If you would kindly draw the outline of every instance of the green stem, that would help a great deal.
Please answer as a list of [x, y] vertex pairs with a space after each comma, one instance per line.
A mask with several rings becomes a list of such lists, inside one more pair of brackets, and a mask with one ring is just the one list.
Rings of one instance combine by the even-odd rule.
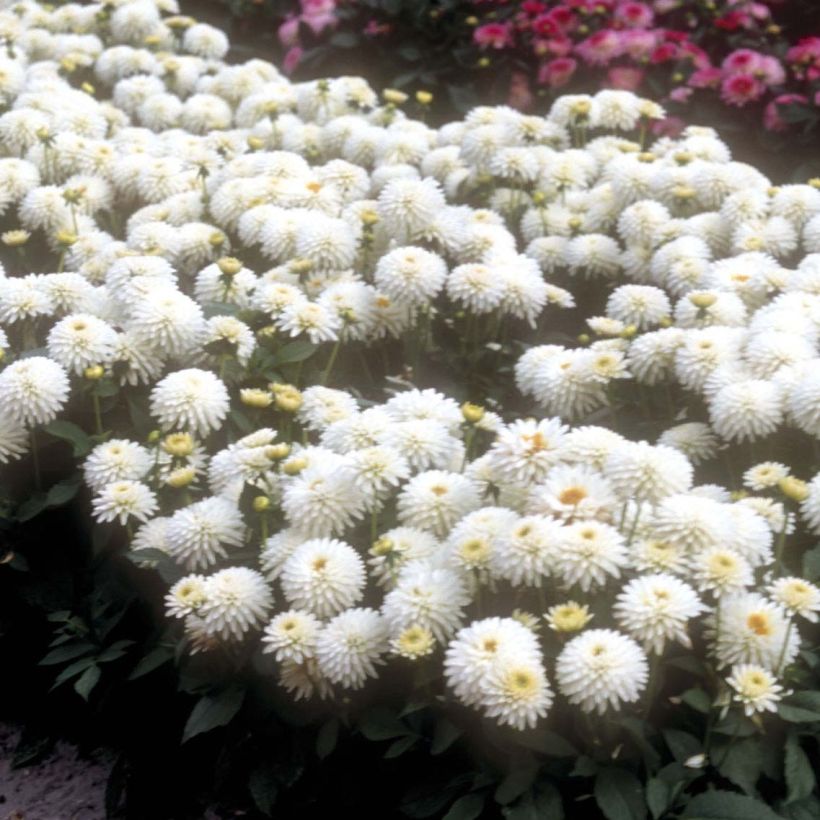
[[65, 247], [63, 247], [60, 253], [57, 269], [57, 273], [63, 273], [65, 259], [66, 251]]
[[378, 535], [378, 508], [374, 506], [371, 516], [371, 544], [375, 543], [377, 539]]
[[777, 540], [775, 552], [775, 570], [779, 576], [783, 574], [783, 557], [785, 546], [789, 517], [788, 511], [784, 503], [783, 508], [784, 521]]
[[644, 711], [644, 719], [648, 719], [656, 693], [658, 682], [661, 658], [660, 654], [652, 654], [650, 661], [650, 670], [646, 693], [646, 699]]
[[97, 435], [103, 435], [103, 429], [99, 396], [93, 391], [92, 396], [95, 420], [96, 431]]
[[41, 476], [38, 451], [36, 437], [36, 430], [33, 426], [30, 432], [30, 444], [32, 455], [35, 488], [39, 491], [41, 488]]
[[328, 381], [339, 351], [341, 346], [341, 336], [336, 341], [333, 347], [325, 370], [322, 377], [321, 382], [321, 386], [327, 386]]

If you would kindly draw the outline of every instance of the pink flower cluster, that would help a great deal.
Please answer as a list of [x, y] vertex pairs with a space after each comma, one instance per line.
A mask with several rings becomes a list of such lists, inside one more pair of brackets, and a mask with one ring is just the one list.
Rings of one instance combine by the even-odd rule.
[[299, 63], [304, 52], [299, 36], [300, 23], [308, 26], [314, 34], [319, 35], [328, 30], [334, 29], [338, 23], [336, 15], [336, 0], [300, 0], [300, 10], [298, 14], [289, 15], [279, 27], [277, 32], [280, 42], [288, 49], [285, 55], [283, 65], [285, 71], [291, 73]]

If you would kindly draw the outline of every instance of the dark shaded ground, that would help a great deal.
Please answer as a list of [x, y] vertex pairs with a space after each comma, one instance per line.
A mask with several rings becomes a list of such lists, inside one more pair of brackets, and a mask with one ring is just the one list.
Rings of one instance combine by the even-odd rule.
[[14, 754], [21, 736], [21, 730], [12, 726], [0, 725], [0, 820], [102, 820], [105, 816], [105, 785], [114, 760], [109, 754], [102, 752], [89, 757], [81, 756], [76, 747], [62, 741], [57, 742], [51, 752], [40, 761], [21, 768], [13, 768]]

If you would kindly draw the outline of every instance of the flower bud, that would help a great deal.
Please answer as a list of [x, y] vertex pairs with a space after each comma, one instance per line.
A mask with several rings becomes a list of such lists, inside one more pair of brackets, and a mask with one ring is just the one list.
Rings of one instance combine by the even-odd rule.
[[22, 229], [5, 231], [0, 238], [7, 247], [20, 247], [26, 244], [32, 235], [27, 231]]
[[226, 276], [233, 276], [240, 272], [243, 266], [241, 261], [233, 257], [222, 257], [216, 263], [221, 273]]
[[276, 444], [267, 446], [264, 451], [267, 458], [271, 460], [279, 460], [289, 457], [291, 450], [291, 446], [287, 443], [281, 442]]
[[408, 100], [408, 95], [405, 93], [396, 89], [389, 88], [383, 90], [382, 95], [385, 101], [394, 105], [400, 105], [404, 103]]
[[244, 405], [260, 409], [268, 407], [273, 403], [273, 396], [267, 391], [260, 389], [251, 389], [240, 389], [240, 399]]
[[432, 103], [434, 97], [432, 93], [428, 91], [424, 90], [420, 90], [416, 92], [415, 98], [417, 102], [421, 105], [426, 106]]
[[272, 504], [270, 500], [267, 496], [261, 495], [253, 498], [252, 507], [255, 513], [262, 513], [268, 510]]
[[705, 292], [703, 293], [698, 293], [690, 294], [688, 298], [691, 304], [699, 309], [704, 310], [714, 305], [717, 300], [717, 294]]
[[104, 368], [100, 365], [94, 365], [86, 368], [83, 375], [87, 380], [96, 381], [102, 379], [105, 374]]
[[190, 467], [181, 467], [172, 471], [166, 479], [166, 484], [171, 487], [179, 489], [189, 486], [196, 479], [196, 469]]
[[308, 467], [308, 460], [302, 457], [297, 457], [285, 462], [282, 467], [282, 471], [285, 475], [292, 476], [298, 475], [298, 474]]
[[192, 436], [188, 433], [183, 433], [180, 432], [168, 434], [163, 441], [162, 446], [167, 454], [177, 457], [186, 457], [192, 454], [194, 447], [194, 441]]
[[481, 421], [485, 414], [485, 410], [482, 406], [468, 402], [465, 402], [461, 407], [462, 415], [465, 421], [471, 424], [476, 424]]
[[797, 502], [802, 502], [809, 496], [808, 484], [804, 481], [792, 476], [788, 476], [778, 481], [778, 486], [785, 497]]

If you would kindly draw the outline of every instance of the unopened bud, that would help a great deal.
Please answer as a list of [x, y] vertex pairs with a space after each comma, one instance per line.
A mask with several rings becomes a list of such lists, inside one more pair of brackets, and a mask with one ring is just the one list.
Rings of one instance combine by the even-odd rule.
[[105, 374], [104, 368], [99, 364], [97, 365], [89, 366], [84, 371], [84, 377], [89, 380], [96, 381], [102, 379]]
[[61, 246], [69, 247], [76, 243], [78, 239], [77, 235], [67, 230], [59, 230], [56, 235], [56, 240]]
[[291, 445], [281, 442], [266, 447], [264, 452], [266, 457], [271, 460], [281, 460], [288, 457], [291, 451]]
[[177, 457], [186, 457], [192, 454], [194, 447], [194, 441], [192, 436], [188, 433], [172, 433], [167, 435], [163, 441], [162, 446], [167, 454]]
[[591, 339], [590, 335], [586, 333], [582, 333], [577, 336], [578, 342], [583, 345], [586, 345], [590, 343]]
[[247, 406], [262, 409], [270, 406], [273, 402], [273, 397], [267, 390], [249, 388], [240, 390], [240, 400]]
[[90, 83], [86, 81], [82, 83], [80, 87], [82, 91], [88, 94], [93, 96], [96, 92], [95, 87]]
[[633, 325], [627, 325], [619, 334], [621, 338], [626, 339], [631, 339], [637, 334], [638, 330], [637, 326]]
[[241, 261], [233, 257], [222, 257], [216, 263], [221, 273], [226, 276], [233, 276], [240, 272], [243, 266]]
[[261, 495], [254, 498], [252, 504], [253, 510], [258, 513], [262, 513], [266, 511], [270, 508], [271, 504], [270, 499], [266, 496]]
[[376, 557], [382, 557], [393, 551], [395, 545], [391, 538], [383, 537], [375, 541], [369, 552], [372, 555]]
[[226, 238], [224, 234], [220, 232], [215, 232], [210, 235], [208, 240], [210, 245], [213, 247], [218, 248], [224, 245]]
[[689, 300], [692, 305], [702, 310], [705, 310], [714, 305], [717, 300], [717, 295], [713, 293], [704, 292], [706, 293], [694, 293], [689, 295]]
[[246, 143], [250, 149], [254, 151], [261, 150], [265, 145], [265, 141], [261, 138], [257, 136], [249, 136], [246, 141]]
[[8, 247], [20, 247], [26, 244], [32, 235], [28, 231], [21, 229], [3, 232], [1, 239], [3, 243]]
[[809, 491], [807, 483], [802, 480], [792, 476], [788, 476], [778, 481], [778, 486], [785, 497], [797, 502], [802, 502], [808, 497]]
[[426, 106], [432, 103], [434, 97], [432, 93], [428, 91], [424, 90], [418, 90], [415, 95], [416, 101], [421, 105]]
[[485, 414], [485, 410], [482, 406], [468, 402], [465, 402], [461, 407], [462, 415], [465, 421], [471, 424], [476, 424], [481, 421]]
[[307, 459], [300, 457], [285, 462], [282, 467], [282, 472], [289, 476], [293, 476], [297, 475], [308, 467], [308, 463]]
[[165, 483], [170, 487], [179, 489], [189, 486], [196, 479], [196, 468], [190, 467], [181, 467], [172, 471], [168, 476]]
[[313, 264], [311, 260], [306, 258], [298, 258], [291, 261], [289, 265], [289, 268], [291, 272], [297, 275], [302, 275], [311, 271], [313, 267]]
[[385, 101], [394, 105], [400, 105], [404, 103], [408, 100], [408, 95], [405, 93], [396, 89], [389, 88], [383, 90], [382, 95]]

